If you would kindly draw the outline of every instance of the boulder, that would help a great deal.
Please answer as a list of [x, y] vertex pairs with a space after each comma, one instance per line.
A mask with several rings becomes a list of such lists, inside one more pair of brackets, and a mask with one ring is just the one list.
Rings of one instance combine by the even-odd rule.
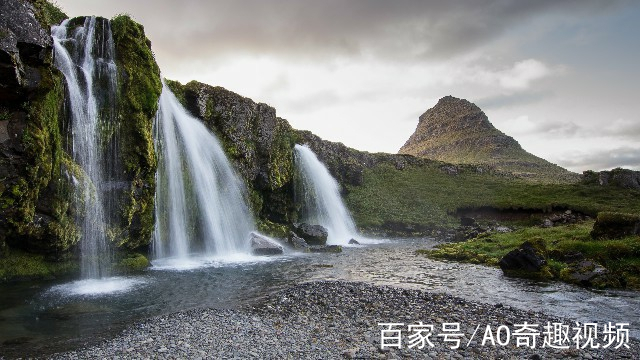
[[310, 245], [325, 245], [327, 240], [328, 234], [327, 229], [320, 225], [312, 225], [304, 223], [296, 223], [293, 225], [294, 233], [303, 239]]
[[593, 239], [614, 239], [634, 235], [640, 235], [640, 215], [609, 212], [600, 212], [597, 217], [596, 221], [590, 234]]
[[508, 253], [499, 261], [499, 265], [503, 272], [514, 271], [539, 272], [547, 263], [546, 260], [542, 253], [531, 243], [529, 241], [525, 241], [518, 249], [515, 249]]
[[257, 255], [277, 255], [283, 253], [283, 247], [281, 246], [273, 240], [266, 237], [258, 233], [252, 232], [251, 235], [251, 244], [252, 254]]
[[342, 246], [338, 245], [315, 245], [309, 247], [309, 251], [312, 253], [341, 253], [342, 251]]
[[290, 231], [289, 234], [288, 240], [288, 244], [294, 249], [299, 250], [308, 250], [309, 246], [305, 240], [297, 236], [294, 232]]

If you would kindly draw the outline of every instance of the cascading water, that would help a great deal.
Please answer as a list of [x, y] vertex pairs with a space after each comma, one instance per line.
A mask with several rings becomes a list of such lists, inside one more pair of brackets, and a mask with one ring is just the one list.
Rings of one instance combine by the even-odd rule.
[[234, 254], [248, 254], [250, 249], [249, 234], [256, 226], [246, 201], [244, 185], [235, 173], [216, 137], [197, 119], [188, 113], [164, 83], [155, 124], [156, 152], [159, 158], [157, 175], [156, 206], [156, 225], [153, 243], [154, 255], [156, 259], [169, 259], [172, 264], [179, 265], [199, 256], [211, 256], [222, 257]]
[[85, 210], [81, 220], [82, 236], [80, 244], [82, 277], [86, 279], [102, 278], [110, 274], [111, 254], [105, 233], [106, 217], [110, 210], [109, 196], [104, 196], [107, 189], [106, 176], [110, 162], [105, 157], [114, 156], [105, 149], [105, 144], [101, 144], [101, 132], [113, 125], [117, 79], [114, 44], [108, 20], [94, 17], [86, 17], [83, 24], [75, 23], [73, 27], [67, 19], [61, 25], [52, 27], [52, 34], [54, 45], [55, 65], [65, 76], [68, 94], [67, 102], [71, 131], [70, 145], [74, 161], [80, 165], [91, 183], [78, 186], [76, 197], [77, 207]]
[[303, 145], [295, 145], [295, 161], [300, 177], [300, 181], [296, 182], [295, 194], [302, 207], [302, 216], [301, 221], [312, 224], [319, 224], [328, 229], [328, 244], [347, 244], [357, 233], [354, 222], [340, 195], [339, 186], [322, 162], [316, 156], [311, 149]]

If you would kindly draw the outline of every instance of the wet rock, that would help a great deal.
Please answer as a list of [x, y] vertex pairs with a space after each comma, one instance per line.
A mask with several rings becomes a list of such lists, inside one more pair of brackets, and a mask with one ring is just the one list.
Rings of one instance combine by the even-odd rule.
[[505, 272], [514, 271], [539, 272], [543, 266], [547, 264], [545, 257], [530, 242], [526, 241], [518, 249], [514, 249], [503, 257], [499, 262], [499, 267]]
[[293, 232], [289, 232], [288, 243], [293, 249], [300, 250], [308, 250], [309, 246], [306, 241], [298, 236]]
[[354, 239], [350, 239], [348, 243], [348, 244], [353, 245], [360, 245], [360, 241], [359, 243], [358, 241]]
[[605, 283], [610, 281], [609, 276], [609, 271], [605, 267], [590, 260], [582, 260], [572, 265], [569, 269], [569, 273], [568, 277], [573, 281], [584, 286], [592, 286], [601, 283]]
[[338, 245], [313, 245], [315, 246], [310, 246], [309, 249], [311, 253], [341, 253], [342, 251], [342, 246]]
[[251, 243], [252, 253], [255, 255], [277, 255], [283, 253], [283, 248], [273, 240], [252, 231], [251, 236]]
[[312, 225], [304, 223], [295, 223], [293, 226], [294, 233], [298, 236], [305, 240], [309, 245], [325, 245], [327, 240], [328, 234], [327, 229], [320, 225]]

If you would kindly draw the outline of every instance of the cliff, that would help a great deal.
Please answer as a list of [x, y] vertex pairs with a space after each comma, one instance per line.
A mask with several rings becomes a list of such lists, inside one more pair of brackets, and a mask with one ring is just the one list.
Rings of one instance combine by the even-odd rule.
[[[83, 216], [82, 204], [75, 204], [72, 200], [75, 186], [91, 186], [83, 171], [72, 158], [68, 134], [69, 122], [65, 104], [65, 82], [63, 76], [53, 65], [53, 50], [49, 27], [59, 23], [67, 17], [53, 5], [43, 0], [7, 0], [0, 3], [0, 255], [10, 247], [45, 255], [50, 259], [66, 258], [82, 236], [76, 224], [76, 219]], [[115, 107], [117, 111], [114, 122], [108, 126], [114, 131], [104, 131], [103, 143], [110, 149], [116, 149], [113, 172], [110, 176], [117, 210], [110, 217], [107, 232], [111, 241], [117, 246], [131, 249], [149, 244], [153, 228], [153, 207], [156, 163], [152, 135], [152, 128], [161, 89], [160, 75], [142, 26], [125, 16], [117, 16], [111, 23], [117, 52], [118, 84]], [[80, 26], [84, 18], [70, 20], [70, 26]]]
[[548, 162], [527, 152], [511, 137], [504, 134], [492, 125], [483, 111], [474, 104], [466, 100], [447, 96], [440, 99], [436, 105], [421, 115], [416, 130], [399, 151], [400, 153], [458, 164], [480, 164], [487, 165], [500, 172], [511, 174], [520, 178], [525, 178], [545, 182], [573, 182], [578, 180], [578, 176], [554, 164]]

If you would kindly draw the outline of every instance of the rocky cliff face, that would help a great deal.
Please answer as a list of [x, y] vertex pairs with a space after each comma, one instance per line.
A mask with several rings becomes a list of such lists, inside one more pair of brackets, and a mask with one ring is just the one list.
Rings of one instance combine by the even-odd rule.
[[585, 171], [583, 174], [583, 183], [587, 184], [605, 186], [619, 187], [619, 188], [640, 190], [640, 171], [635, 171], [627, 169], [617, 168], [612, 170], [596, 172], [592, 171]]
[[[50, 26], [61, 22], [67, 16], [45, 0], [7, 0], [0, 3], [0, 256], [6, 244], [12, 247], [45, 254], [52, 258], [67, 256], [82, 235], [75, 223], [75, 218], [82, 215], [82, 209], [76, 207], [71, 200], [75, 185], [83, 186], [83, 171], [70, 156], [67, 132], [69, 127], [65, 107], [65, 85], [63, 77], [53, 66], [53, 53]], [[117, 184], [116, 199], [118, 210], [113, 216], [109, 237], [118, 247], [135, 248], [149, 243], [153, 229], [153, 207], [156, 163], [152, 137], [152, 127], [161, 88], [159, 72], [142, 27], [125, 16], [118, 16], [112, 22], [118, 57], [116, 61], [120, 70], [118, 84], [116, 131], [106, 133], [105, 143], [118, 150], [119, 174], [111, 179]], [[81, 24], [84, 19], [76, 19], [71, 22]]]
[[447, 96], [439, 100], [437, 104], [420, 116], [416, 130], [400, 150], [399, 153], [412, 155], [457, 164], [484, 164], [492, 167], [499, 172], [509, 173], [519, 177], [549, 182], [574, 182], [578, 179], [577, 175], [533, 155], [522, 149], [518, 142], [498, 130], [491, 124], [483, 111], [474, 104], [466, 100]]
[[0, 3], [0, 253], [6, 243], [12, 246], [57, 256], [77, 242], [79, 235], [72, 218], [73, 213], [67, 196], [71, 186], [63, 175], [63, 171], [73, 171], [73, 163], [62, 149], [61, 116], [64, 94], [61, 75], [52, 66], [52, 41], [48, 29], [53, 22], [60, 21], [66, 16], [46, 2], [36, 1], [8, 0]]
[[293, 221], [294, 212], [293, 195], [293, 178], [294, 174], [293, 155], [293, 147], [296, 141], [296, 134], [287, 121], [276, 116], [275, 109], [265, 104], [258, 103], [220, 87], [215, 87], [194, 81], [184, 85], [168, 80], [168, 85], [189, 111], [204, 122], [207, 127], [213, 131], [221, 142], [228, 156], [245, 182], [249, 191], [249, 199], [256, 214], [262, 224], [288, 224]]

